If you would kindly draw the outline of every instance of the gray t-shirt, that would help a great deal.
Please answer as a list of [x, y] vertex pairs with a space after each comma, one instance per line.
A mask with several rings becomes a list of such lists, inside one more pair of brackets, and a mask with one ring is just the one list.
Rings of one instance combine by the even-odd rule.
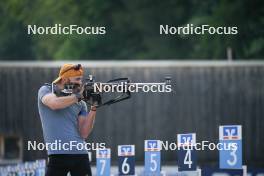
[[47, 106], [43, 104], [41, 100], [43, 96], [47, 94], [52, 92], [51, 90], [51, 86], [45, 85], [39, 89], [38, 94], [38, 108], [42, 125], [45, 143], [48, 148], [48, 155], [53, 154], [87, 154], [87, 150], [86, 150], [84, 145], [85, 141], [80, 135], [78, 125], [78, 118], [86, 118], [83, 116], [79, 116], [80, 113], [87, 112], [87, 107], [85, 102], [81, 101], [63, 109], [53, 110]]

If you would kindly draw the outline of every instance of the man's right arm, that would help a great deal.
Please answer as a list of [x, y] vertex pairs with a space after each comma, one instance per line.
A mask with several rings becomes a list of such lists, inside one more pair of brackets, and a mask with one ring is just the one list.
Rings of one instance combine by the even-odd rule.
[[59, 97], [58, 98], [55, 94], [51, 93], [47, 93], [49, 94], [44, 95], [41, 100], [43, 104], [44, 104], [53, 110], [62, 109], [67, 107], [77, 102], [78, 102], [78, 98], [73, 94], [69, 96]]

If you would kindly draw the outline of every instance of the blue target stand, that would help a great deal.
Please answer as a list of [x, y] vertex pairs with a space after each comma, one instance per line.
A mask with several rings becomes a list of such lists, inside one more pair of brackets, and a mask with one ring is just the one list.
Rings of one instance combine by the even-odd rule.
[[88, 151], [88, 156], [90, 164], [92, 161], [92, 152]]
[[36, 160], [36, 172], [35, 176], [44, 176], [46, 171], [46, 160], [42, 159], [44, 160]]
[[110, 176], [111, 174], [110, 175], [111, 159], [111, 150], [110, 148], [106, 148], [104, 149], [97, 149], [96, 152], [96, 175], [99, 176]]
[[194, 148], [196, 144], [196, 133], [188, 133], [186, 134], [179, 134], [177, 135], [178, 157], [178, 170], [176, 175], [179, 176], [201, 176], [201, 169], [197, 168], [197, 156], [195, 148]]
[[160, 176], [161, 174], [161, 168], [160, 164], [161, 156], [160, 152], [161, 150], [161, 141], [159, 140], [145, 140], [145, 144], [144, 147], [145, 151], [144, 176]]
[[219, 156], [220, 162], [219, 160], [220, 165], [220, 169], [238, 169], [243, 170], [243, 176], [247, 176], [247, 167], [246, 165], [242, 166], [242, 126], [240, 125], [226, 125], [224, 126], [219, 126], [219, 143], [222, 144], [223, 148], [222, 150], [219, 150]]
[[119, 145], [118, 148], [118, 167], [119, 175], [135, 175], [135, 145]]
[[0, 176], [13, 176], [11, 175], [20, 176], [26, 176], [30, 175], [39, 176], [45, 176], [46, 160], [42, 159], [44, 160], [38, 160], [30, 162], [20, 163], [16, 165], [12, 165], [8, 166], [0, 167]]

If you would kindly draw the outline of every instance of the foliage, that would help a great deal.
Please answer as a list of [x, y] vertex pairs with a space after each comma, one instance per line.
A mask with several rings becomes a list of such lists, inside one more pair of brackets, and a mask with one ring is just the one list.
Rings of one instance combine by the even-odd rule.
[[[4, 2], [0, 2], [0, 15], [1, 19], [0, 32], [1, 36], [0, 41], [0, 59], [5, 60], [12, 59], [19, 60], [32, 59], [43, 60], [76, 59], [226, 59], [226, 47], [231, 47], [235, 55], [235, 59], [262, 59], [264, 54], [264, 10], [263, 1], [259, 0], [209, 0], [205, 1], [191, 0], [168, 0], [164, 1], [154, 0], [136, 0], [132, 1], [122, 0], [109, 1], [95, 0], [69, 0], [59, 1], [47, 0], [43, 1], [39, 0], [32, 1], [28, 0], [21, 1], [17, 0], [11, 0]], [[27, 24], [33, 24], [44, 26], [53, 26], [55, 23], [65, 25], [75, 24], [81, 26], [106, 26], [106, 35], [27, 35]], [[189, 23], [196, 25], [208, 24], [214, 26], [237, 26], [239, 33], [234, 35], [159, 35], [159, 25], [166, 24], [173, 26], [184, 26]]]

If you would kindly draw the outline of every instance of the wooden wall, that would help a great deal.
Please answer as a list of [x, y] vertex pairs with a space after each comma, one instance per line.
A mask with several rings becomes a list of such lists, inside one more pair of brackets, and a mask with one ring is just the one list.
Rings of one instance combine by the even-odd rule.
[[[98, 112], [94, 129], [88, 141], [93, 142], [104, 142], [113, 149], [113, 159], [116, 160], [117, 145], [124, 144], [136, 144], [136, 161], [144, 162], [144, 139], [159, 139], [171, 142], [176, 142], [176, 137], [178, 133], [196, 132], [198, 141], [205, 140], [212, 142], [218, 142], [218, 126], [228, 124], [241, 124], [243, 128], [244, 161], [250, 166], [264, 166], [264, 134], [264, 63], [258, 63], [254, 64], [245, 62], [241, 63], [211, 62], [169, 62], [159, 66], [159, 62], [150, 62], [124, 62], [116, 66], [112, 64], [87, 62], [83, 63], [87, 70], [86, 74], [93, 73], [98, 81], [105, 81], [118, 77], [128, 77], [135, 82], [162, 82], [164, 77], [168, 75], [172, 77], [173, 88], [174, 92], [165, 94], [149, 93], [133, 93], [131, 99], [117, 104], [101, 108]], [[41, 126], [37, 108], [37, 90], [43, 83], [52, 81], [57, 75], [60, 64], [45, 63], [21, 64], [0, 63], [0, 134], [14, 134], [23, 136], [25, 146], [28, 140], [43, 141]], [[218, 165], [218, 151], [198, 151], [199, 165]], [[45, 151], [28, 152], [24, 146], [24, 160], [30, 160], [45, 157]], [[176, 151], [162, 151], [162, 160], [171, 163], [176, 163]]]

